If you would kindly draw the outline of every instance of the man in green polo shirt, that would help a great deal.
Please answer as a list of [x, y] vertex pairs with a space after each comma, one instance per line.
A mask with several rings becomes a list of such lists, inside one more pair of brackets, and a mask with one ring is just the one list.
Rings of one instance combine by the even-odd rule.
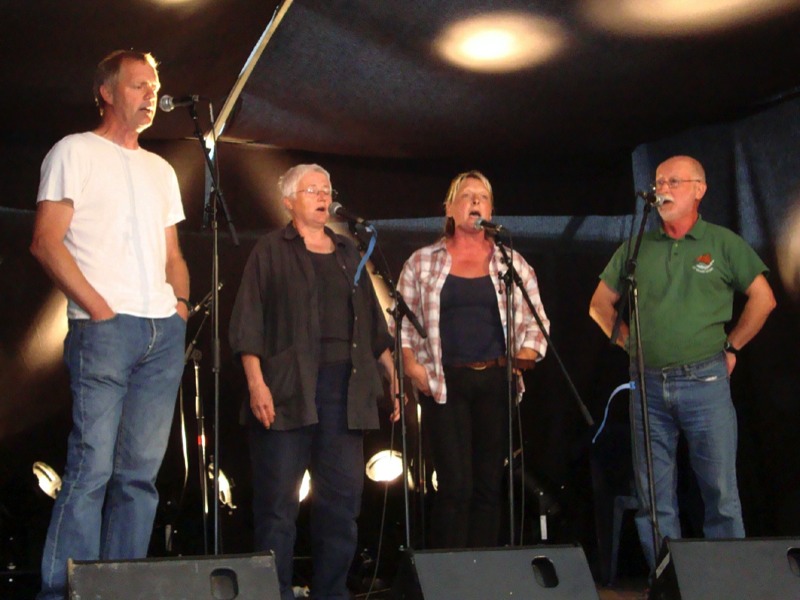
[[[660, 164], [656, 172], [656, 190], [662, 202], [658, 208], [663, 227], [644, 235], [636, 269], [645, 380], [652, 445], [657, 518], [660, 537], [681, 538], [676, 489], [676, 449], [680, 431], [688, 442], [690, 459], [705, 505], [704, 533], [707, 538], [739, 538], [745, 535], [736, 478], [737, 423], [728, 380], [735, 366], [739, 350], [756, 335], [775, 306], [775, 299], [765, 276], [769, 270], [744, 240], [730, 230], [703, 221], [697, 210], [707, 189], [704, 169], [698, 161], [688, 156], [675, 156]], [[624, 288], [628, 247], [626, 242], [616, 252], [602, 274], [590, 304], [590, 315], [610, 337], [617, 317], [616, 305]], [[641, 545], [651, 570], [655, 565], [649, 509], [640, 404], [637, 389], [632, 395], [635, 436], [634, 464], [641, 507], [636, 519]], [[632, 380], [637, 381], [635, 333], [622, 321], [616, 343], [630, 352]], [[726, 336], [725, 325], [731, 320], [734, 291], [744, 293], [748, 299], [738, 320]]]

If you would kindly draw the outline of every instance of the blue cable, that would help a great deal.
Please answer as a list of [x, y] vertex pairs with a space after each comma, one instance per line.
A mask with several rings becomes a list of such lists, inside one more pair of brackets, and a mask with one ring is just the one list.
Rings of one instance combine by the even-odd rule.
[[631, 381], [620, 385], [614, 389], [609, 398], [604, 413], [604, 418], [597, 431], [592, 439], [592, 444], [594, 444], [602, 431], [607, 421], [611, 403], [614, 397], [620, 392], [624, 390], [632, 390], [636, 389], [636, 385], [634, 381]]
[[368, 247], [357, 268], [354, 280], [354, 286], [357, 286], [363, 269], [370, 257], [375, 247], [377, 236], [377, 232], [372, 225], [368, 225], [363, 228], [371, 234]]

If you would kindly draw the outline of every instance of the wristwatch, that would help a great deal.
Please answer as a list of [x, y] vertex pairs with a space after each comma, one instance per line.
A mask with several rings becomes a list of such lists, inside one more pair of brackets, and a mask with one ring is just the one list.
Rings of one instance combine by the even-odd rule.
[[729, 340], [726, 340], [723, 347], [724, 351], [730, 353], [737, 356], [740, 351], [740, 349], [735, 348], [730, 342]]

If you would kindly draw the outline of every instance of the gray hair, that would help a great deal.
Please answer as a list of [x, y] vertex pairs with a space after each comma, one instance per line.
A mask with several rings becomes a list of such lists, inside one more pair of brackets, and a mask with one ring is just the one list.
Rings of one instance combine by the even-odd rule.
[[310, 172], [318, 172], [324, 174], [330, 182], [331, 178], [330, 173], [318, 164], [299, 164], [289, 169], [279, 178], [278, 185], [278, 189], [282, 198], [289, 197], [295, 194], [297, 185], [302, 178]]

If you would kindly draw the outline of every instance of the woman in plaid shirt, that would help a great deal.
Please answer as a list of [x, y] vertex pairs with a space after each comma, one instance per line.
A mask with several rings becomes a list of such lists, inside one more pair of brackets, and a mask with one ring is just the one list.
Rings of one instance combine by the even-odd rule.
[[[502, 502], [503, 463], [507, 446], [506, 313], [505, 285], [501, 278], [508, 268], [492, 237], [477, 224], [479, 219], [490, 221], [493, 207], [492, 187], [487, 178], [477, 170], [460, 174], [452, 181], [445, 201], [446, 221], [444, 238], [413, 253], [402, 269], [398, 290], [428, 333], [423, 340], [408, 320], [403, 321], [402, 338], [406, 373], [421, 394], [426, 424], [430, 428], [438, 486], [432, 517], [431, 546], [442, 548], [497, 546]], [[519, 289], [514, 289], [511, 346], [517, 363], [531, 365], [545, 356], [546, 342]], [[540, 299], [535, 271], [519, 254], [513, 253], [513, 263], [546, 329], [550, 327]]]

